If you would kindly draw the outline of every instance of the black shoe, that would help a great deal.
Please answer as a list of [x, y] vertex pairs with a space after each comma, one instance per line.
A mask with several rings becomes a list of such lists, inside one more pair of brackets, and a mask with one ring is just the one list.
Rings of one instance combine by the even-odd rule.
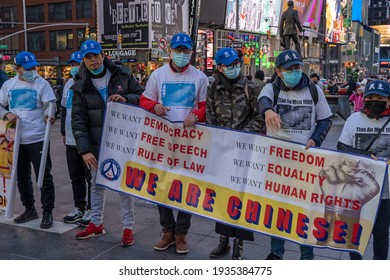
[[233, 260], [243, 260], [243, 240], [241, 239], [234, 239], [234, 241], [232, 257]]
[[27, 208], [26, 209], [24, 213], [20, 215], [16, 218], [14, 220], [15, 223], [23, 223], [36, 219], [40, 218], [39, 217], [35, 209], [31, 209]]
[[40, 226], [43, 229], [47, 229], [51, 227], [53, 222], [53, 216], [51, 211], [44, 211], [43, 213], [43, 217]]
[[279, 257], [279, 256], [271, 252], [266, 258], [265, 260], [283, 260], [283, 257]]
[[209, 256], [212, 258], [218, 258], [222, 257], [228, 253], [229, 253], [230, 249], [229, 241], [229, 237], [221, 236], [220, 237], [220, 241], [218, 245], [214, 250], [210, 252]]

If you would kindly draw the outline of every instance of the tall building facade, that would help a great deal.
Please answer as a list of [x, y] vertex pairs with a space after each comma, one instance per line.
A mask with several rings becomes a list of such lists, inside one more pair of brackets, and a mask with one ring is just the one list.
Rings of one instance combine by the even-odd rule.
[[76, 51], [87, 38], [96, 39], [96, 4], [94, 0], [0, 0], [0, 54], [8, 56], [12, 58], [19, 52], [25, 50], [32, 52], [36, 55], [38, 60], [41, 65], [39, 72], [44, 78], [67, 77], [69, 69], [67, 62], [72, 52]]
[[368, 25], [375, 29], [379, 31], [380, 35], [380, 53], [379, 57], [380, 61], [380, 67], [381, 73], [386, 74], [386, 75], [390, 74], [390, 0], [370, 0], [368, 4]]

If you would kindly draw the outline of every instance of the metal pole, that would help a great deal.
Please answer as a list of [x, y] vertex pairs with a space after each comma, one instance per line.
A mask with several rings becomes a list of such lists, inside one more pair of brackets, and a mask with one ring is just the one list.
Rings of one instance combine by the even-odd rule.
[[239, 17], [240, 19], [239, 14], [239, 1], [241, 0], [236, 0], [236, 36], [238, 39], [239, 35]]
[[27, 46], [27, 26], [26, 15], [26, 11], [25, 0], [23, 0], [23, 14], [24, 30], [24, 39], [25, 51], [28, 51]]
[[116, 25], [117, 39], [117, 60], [120, 61], [120, 56], [121, 42], [119, 42], [119, 38], [120, 34], [119, 36], [118, 21], [118, 16], [117, 19]]
[[43, 185], [44, 176], [49, 146], [50, 136], [50, 131], [51, 127], [50, 118], [54, 117], [55, 110], [54, 105], [54, 103], [50, 102], [49, 105], [48, 116], [46, 124], [45, 137], [42, 150], [40, 165], [39, 169], [39, 173], [37, 182], [37, 186], [41, 189]]

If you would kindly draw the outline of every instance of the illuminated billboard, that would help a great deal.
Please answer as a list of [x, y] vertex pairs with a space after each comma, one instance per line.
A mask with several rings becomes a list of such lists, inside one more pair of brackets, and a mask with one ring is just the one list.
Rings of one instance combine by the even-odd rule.
[[353, 0], [352, 13], [352, 20], [356, 20], [362, 22], [363, 16], [364, 11], [363, 6], [362, 0]]
[[[261, 33], [265, 34], [270, 28], [272, 35], [276, 35], [281, 11], [281, 0], [239, 0], [239, 30], [244, 31], [257, 33]], [[228, 0], [226, 9], [225, 26], [226, 29], [236, 29], [236, 0]]]
[[188, 33], [189, 21], [189, 0], [108, 0], [97, 0], [98, 14], [98, 31], [103, 48], [117, 48], [118, 39], [118, 33], [122, 34], [122, 48], [158, 48], [158, 40], [161, 38], [170, 39], [174, 33], [183, 32]]
[[336, 42], [340, 40], [342, 29], [342, 22], [341, 5], [340, 1], [336, 0], [327, 0], [326, 3], [326, 28], [325, 35], [326, 33], [325, 41], [330, 42]]

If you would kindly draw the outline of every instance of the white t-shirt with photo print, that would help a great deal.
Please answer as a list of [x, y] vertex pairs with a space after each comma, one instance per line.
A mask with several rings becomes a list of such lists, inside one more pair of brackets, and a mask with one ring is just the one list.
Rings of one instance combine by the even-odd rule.
[[[320, 87], [316, 86], [318, 93], [318, 101], [316, 105], [312, 98], [309, 88], [307, 87], [298, 91], [293, 90], [287, 91], [280, 90], [277, 102], [274, 105], [274, 111], [280, 115], [281, 121], [281, 129], [275, 133], [268, 129], [267, 130], [267, 135], [277, 138], [297, 142], [305, 145], [315, 131], [316, 121], [328, 118], [332, 115], [331, 111], [324, 95]], [[272, 84], [270, 83], [263, 87], [259, 98], [265, 96], [274, 101], [274, 93]]]
[[170, 109], [167, 113], [167, 118], [171, 121], [184, 121], [185, 119], [192, 110], [198, 108], [198, 103], [206, 101], [208, 79], [205, 74], [194, 67], [190, 65], [188, 69], [181, 73], [173, 72], [169, 65], [167, 64], [154, 71], [149, 78], [147, 85], [143, 94], [146, 98], [157, 101]]
[[[347, 119], [344, 125], [343, 130], [339, 138], [339, 142], [361, 150], [366, 150], [366, 149], [378, 132], [383, 126], [387, 120], [387, 117], [378, 119], [379, 120], [368, 118], [364, 113], [356, 112]], [[372, 145], [369, 151], [376, 154], [377, 158], [384, 161], [388, 161], [390, 158], [390, 123], [389, 123]], [[389, 198], [389, 182], [388, 177], [386, 177], [382, 194], [382, 198]]]
[[44, 110], [44, 104], [48, 102], [55, 102], [56, 98], [50, 85], [46, 80], [39, 76], [31, 83], [19, 79], [18, 75], [4, 83], [0, 90], [0, 104], [4, 107], [9, 106], [8, 110], [20, 118], [20, 144], [27, 144], [36, 143], [44, 140], [45, 133]]

